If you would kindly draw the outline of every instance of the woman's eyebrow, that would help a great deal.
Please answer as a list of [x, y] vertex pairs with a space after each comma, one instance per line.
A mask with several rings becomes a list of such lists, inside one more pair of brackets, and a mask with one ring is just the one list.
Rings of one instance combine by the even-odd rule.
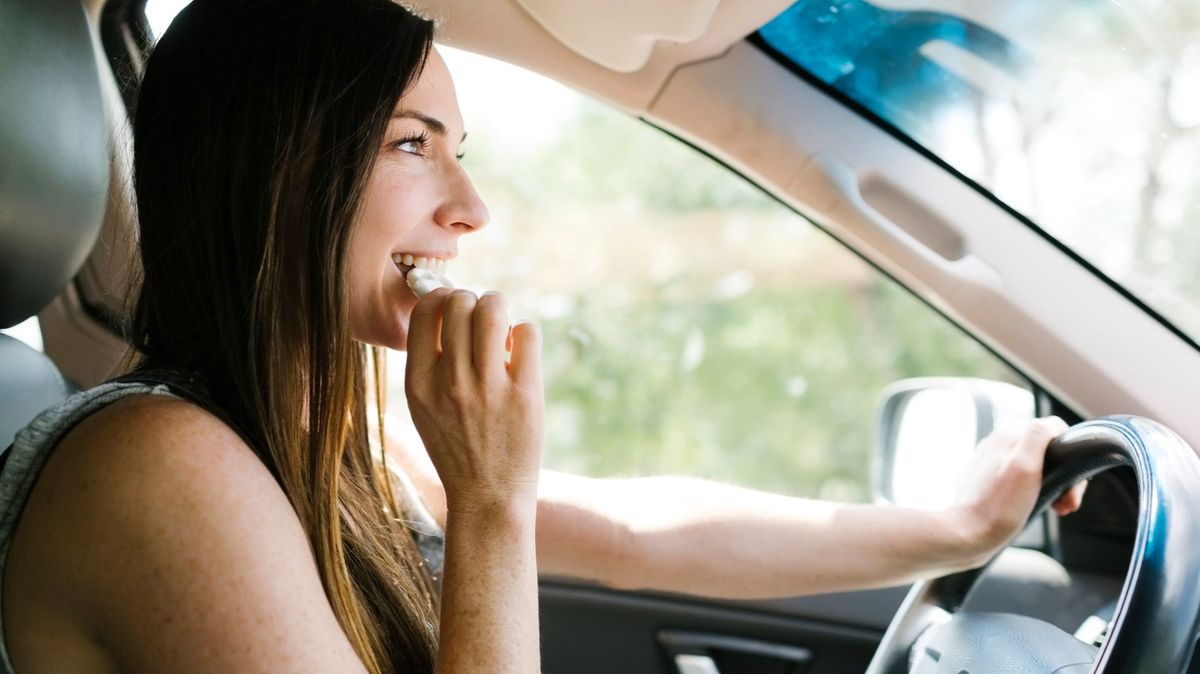
[[[415, 110], [404, 109], [395, 111], [391, 118], [406, 118], [418, 120], [423, 123], [436, 133], [445, 136], [447, 132], [446, 124], [437, 119]], [[467, 137], [467, 133], [464, 132], [461, 142]]]

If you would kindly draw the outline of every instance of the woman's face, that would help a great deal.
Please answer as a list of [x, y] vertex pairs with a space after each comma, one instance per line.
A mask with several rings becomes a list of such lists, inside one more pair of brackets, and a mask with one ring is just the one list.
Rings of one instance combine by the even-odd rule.
[[395, 349], [405, 349], [410, 315], [418, 300], [406, 284], [404, 275], [418, 257], [450, 261], [457, 256], [459, 237], [486, 226], [488, 213], [458, 160], [459, 147], [464, 137], [463, 123], [448, 69], [435, 48], [415, 85], [401, 99], [389, 123], [368, 181], [358, 220], [351, 234], [349, 257], [350, 311], [353, 339]]

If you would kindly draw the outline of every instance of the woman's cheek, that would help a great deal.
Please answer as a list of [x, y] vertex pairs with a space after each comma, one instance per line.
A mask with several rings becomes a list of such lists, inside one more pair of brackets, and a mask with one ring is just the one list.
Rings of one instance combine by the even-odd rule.
[[[358, 341], [378, 345], [385, 333], [394, 331], [390, 324], [395, 323], [394, 319], [389, 320], [389, 314], [396, 310], [387, 308], [386, 298], [380, 296], [382, 289], [377, 281], [372, 288], [371, 280], [359, 271], [350, 273], [348, 293], [349, 317], [351, 337]], [[352, 270], [360, 270], [362, 265], [356, 266], [352, 264]]]

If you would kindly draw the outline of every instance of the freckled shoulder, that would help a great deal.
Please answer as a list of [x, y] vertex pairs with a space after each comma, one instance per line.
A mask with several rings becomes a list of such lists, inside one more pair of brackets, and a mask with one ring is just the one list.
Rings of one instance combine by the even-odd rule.
[[365, 672], [339, 625], [324, 594], [310, 546], [290, 503], [263, 463], [232, 429], [207, 411], [189, 402], [160, 396], [135, 396], [113, 403], [84, 420], [64, 437], [46, 463], [19, 524], [6, 572], [6, 614], [52, 608], [67, 614], [65, 622], [91, 632], [123, 672], [159, 671], [166, 662], [176, 672]]

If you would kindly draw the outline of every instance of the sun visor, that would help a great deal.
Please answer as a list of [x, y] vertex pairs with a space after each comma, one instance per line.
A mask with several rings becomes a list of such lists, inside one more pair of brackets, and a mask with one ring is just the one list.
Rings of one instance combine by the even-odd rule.
[[582, 56], [608, 69], [619, 72], [634, 72], [646, 65], [659, 41], [685, 43], [698, 39], [706, 33], [720, 0], [657, 0], [651, 3], [640, 0], [514, 0], [548, 32], [565, 45]]

